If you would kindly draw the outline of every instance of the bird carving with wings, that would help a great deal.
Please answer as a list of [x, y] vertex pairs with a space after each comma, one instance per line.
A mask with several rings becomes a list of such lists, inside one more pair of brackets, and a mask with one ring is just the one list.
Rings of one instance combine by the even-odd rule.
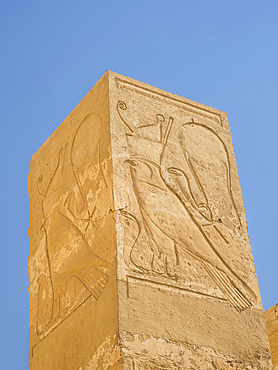
[[143, 226], [153, 246], [153, 255], [164, 256], [164, 261], [167, 266], [167, 258], [170, 253], [169, 245], [161, 243], [157, 237], [159, 233], [171, 241], [176, 255], [176, 265], [182, 263], [180, 257], [181, 253], [185, 253], [194, 258], [206, 272], [208, 277], [213, 280], [224, 296], [236, 310], [241, 311], [250, 307], [256, 300], [256, 295], [232, 265], [227, 257], [226, 249], [231, 248], [229, 236], [231, 231], [236, 233], [242, 226], [239, 214], [236, 207], [232, 191], [229, 154], [223, 141], [217, 133], [211, 128], [193, 121], [179, 126], [177, 137], [178, 141], [171, 144], [179, 148], [180, 158], [169, 158], [172, 151], [167, 149], [173, 123], [171, 116], [160, 140], [156, 142], [146, 135], [140, 137], [140, 128], [127, 135], [127, 139], [130, 156], [125, 162], [129, 167], [134, 192], [138, 205]]

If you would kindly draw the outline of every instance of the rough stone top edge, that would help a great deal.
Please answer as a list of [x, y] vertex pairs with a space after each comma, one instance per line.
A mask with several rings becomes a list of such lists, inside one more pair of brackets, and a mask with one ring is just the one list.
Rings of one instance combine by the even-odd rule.
[[109, 76], [109, 81], [111, 78], [122, 80], [120, 81], [126, 82], [132, 85], [140, 87], [162, 95], [168, 98], [179, 101], [183, 103], [197, 107], [219, 115], [227, 117], [227, 113], [218, 109], [214, 108], [198, 102], [189, 99], [173, 93], [167, 91], [153, 86], [146, 83], [120, 74], [113, 71], [108, 70], [105, 74], [104, 77], [107, 73]]
[[107, 70], [97, 82], [93, 86], [66, 117], [64, 119], [54, 131], [46, 140], [37, 150], [31, 157], [31, 162], [45, 145], [50, 141], [55, 134], [61, 129], [65, 121], [69, 120], [70, 118], [79, 107], [81, 103], [93, 90], [107, 78], [108, 78], [108, 86], [109, 90], [111, 85], [110, 86], [111, 79], [117, 79], [123, 82], [128, 83], [136, 87], [140, 87], [155, 93], [162, 95], [163, 97], [172, 99], [182, 103], [196, 107], [218, 115], [226, 119], [227, 121], [227, 113], [223, 111], [217, 109], [195, 101], [186, 98], [156, 87], [152, 86], [148, 84], [132, 78], [123, 75], [110, 70]]

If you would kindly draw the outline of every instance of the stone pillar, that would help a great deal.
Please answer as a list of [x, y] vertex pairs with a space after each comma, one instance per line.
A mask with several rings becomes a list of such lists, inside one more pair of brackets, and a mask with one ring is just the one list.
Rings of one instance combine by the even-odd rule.
[[107, 369], [271, 369], [269, 345], [252, 255], [248, 238], [245, 214], [227, 117], [223, 112], [166, 92], [112, 72], [107, 72], [64, 121], [32, 158], [28, 180], [31, 203], [30, 254], [28, 263], [31, 301], [30, 324], [30, 369], [74, 369], [78, 370]]
[[273, 370], [278, 370], [278, 302], [276, 305], [270, 308], [264, 312], [267, 328], [268, 335], [269, 339], [272, 358]]

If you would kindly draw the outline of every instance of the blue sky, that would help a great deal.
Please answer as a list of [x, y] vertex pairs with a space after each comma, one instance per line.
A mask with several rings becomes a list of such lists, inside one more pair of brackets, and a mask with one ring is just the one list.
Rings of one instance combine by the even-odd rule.
[[272, 0], [263, 2], [254, 0], [203, 0], [146, 0], [114, 1], [110, 0], [54, 1], [7, 1], [0, 0], [1, 76], [0, 120], [1, 124], [1, 223], [2, 232], [0, 253], [2, 281], [1, 322], [1, 365], [3, 369], [28, 369], [28, 337], [29, 305], [27, 263], [29, 244], [27, 233], [29, 222], [29, 204], [27, 186], [30, 158], [97, 81], [108, 69], [227, 112], [229, 120], [245, 206], [251, 243], [264, 309], [268, 308], [278, 302], [277, 272], [278, 253], [277, 248], [278, 231], [277, 220], [278, 199], [277, 195], [278, 99], [278, 1]]

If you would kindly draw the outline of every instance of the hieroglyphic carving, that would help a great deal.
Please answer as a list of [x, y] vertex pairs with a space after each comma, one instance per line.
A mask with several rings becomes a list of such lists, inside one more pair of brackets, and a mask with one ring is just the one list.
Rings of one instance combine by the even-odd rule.
[[[229, 154], [225, 143], [213, 129], [202, 124], [193, 121], [180, 124], [175, 128], [175, 139], [168, 143], [174, 121], [173, 117], [169, 116], [167, 121], [162, 113], [158, 113], [153, 124], [132, 126], [120, 116], [126, 127], [133, 128], [126, 135], [129, 159], [125, 160], [125, 164], [129, 165], [134, 194], [138, 204], [140, 221], [134, 214], [126, 210], [121, 214], [137, 226], [137, 234], [130, 249], [130, 260], [138, 270], [148, 274], [157, 274], [178, 280], [182, 278], [179, 267], [181, 263], [181, 254], [185, 253], [199, 263], [218, 288], [235, 309], [240, 311], [251, 306], [256, 299], [256, 295], [227, 260], [225, 253], [225, 245], [236, 243], [236, 233], [241, 227], [241, 220], [233, 196], [231, 184]], [[140, 240], [143, 237], [148, 239], [149, 258], [146, 259], [146, 243], [141, 243], [142, 249], [140, 254]], [[123, 101], [119, 102], [127, 109], [127, 105]], [[178, 152], [178, 158], [172, 154]]]
[[[242, 226], [241, 222], [233, 197], [231, 188], [230, 167], [230, 162], [227, 148], [223, 141], [214, 130], [201, 124], [196, 123], [194, 121], [182, 125], [180, 129], [179, 142], [184, 157], [188, 164], [190, 171], [199, 190], [199, 194], [203, 194], [204, 201], [198, 205], [194, 195], [191, 190], [191, 197], [194, 201], [197, 208], [201, 205], [211, 214], [206, 216], [203, 212], [202, 216], [212, 223], [217, 222], [224, 222], [221, 218], [225, 212], [224, 207], [227, 211], [227, 205], [229, 209], [226, 219], [233, 221], [230, 227], [237, 226]], [[204, 149], [199, 152], [198, 146]], [[188, 184], [190, 183], [189, 178], [186, 178]]]
[[129, 130], [133, 133], [134, 131], [128, 123], [126, 122], [121, 114], [121, 110], [125, 110], [127, 109], [127, 105], [122, 101], [119, 101], [117, 105], [117, 109], [118, 113], [120, 116], [123, 122]]
[[97, 219], [101, 217], [104, 211], [98, 209], [98, 199], [107, 188], [107, 184], [100, 156], [101, 134], [101, 122], [99, 116], [95, 114], [90, 114], [84, 118], [78, 127], [70, 144], [63, 145], [58, 154], [57, 163], [50, 180], [44, 182], [43, 173], [39, 177], [37, 183], [38, 192], [42, 198], [41, 205], [43, 219], [41, 228], [45, 254], [47, 261], [47, 269], [38, 273], [37, 282], [39, 287], [38, 292], [37, 318], [36, 331], [41, 338], [55, 327], [90, 297], [98, 299], [108, 281], [108, 272], [112, 266], [109, 261], [102, 258], [93, 251], [94, 247], [92, 241], [97, 231]]

